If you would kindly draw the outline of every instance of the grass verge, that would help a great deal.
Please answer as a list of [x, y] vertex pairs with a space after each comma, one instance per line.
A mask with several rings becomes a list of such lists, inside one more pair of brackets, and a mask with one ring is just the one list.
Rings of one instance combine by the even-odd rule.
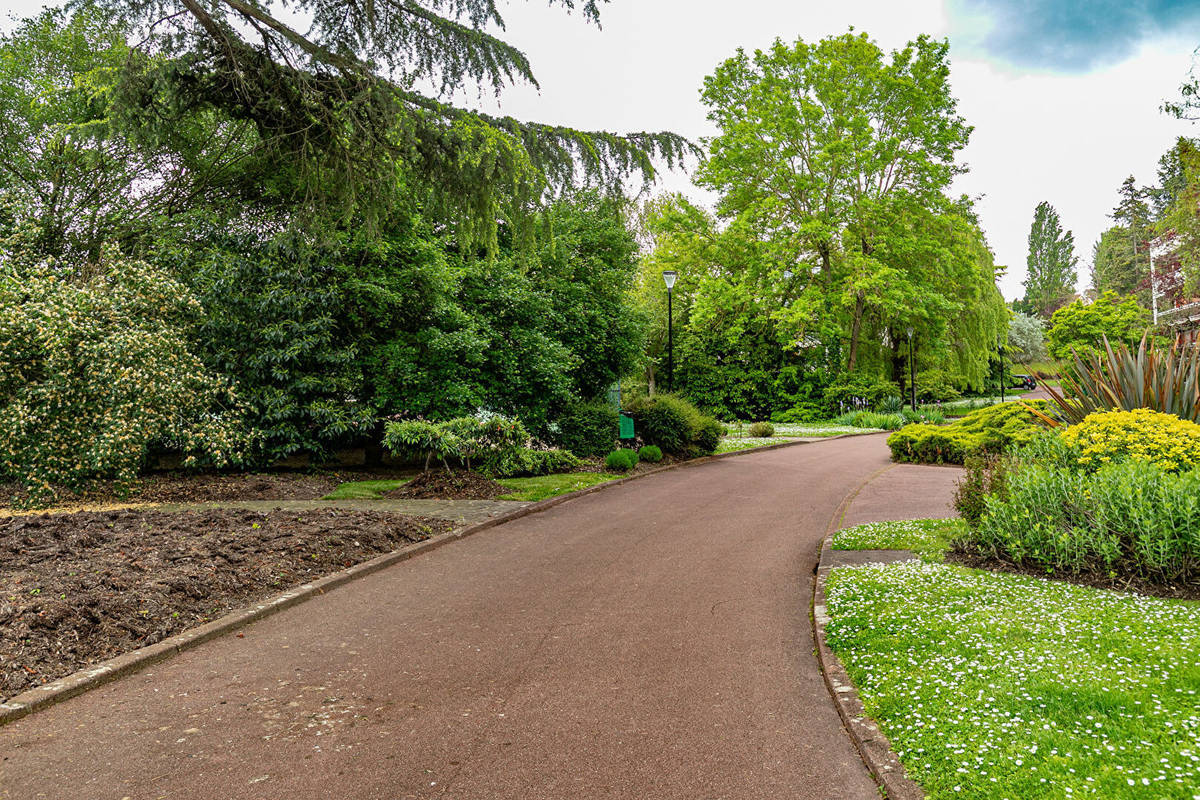
[[624, 476], [608, 473], [562, 473], [535, 477], [500, 479], [499, 483], [512, 491], [508, 494], [502, 495], [498, 499], [535, 502], [559, 495], [583, 489], [593, 485], [617, 479]]
[[[977, 798], [983, 800], [1092, 797], [1121, 800], [1200, 797], [1200, 682], [1200, 603], [1105, 591], [1025, 576], [996, 573], [940, 563], [912, 561], [834, 569], [827, 585], [828, 642], [846, 666], [870, 714], [888, 736], [909, 773], [932, 798]], [[938, 523], [885, 523], [843, 531], [840, 546], [929, 548], [939, 545], [948, 526]]]
[[868, 523], [837, 531], [833, 537], [833, 549], [848, 550], [877, 549], [900, 549], [913, 551], [924, 557], [940, 560], [955, 537], [965, 531], [965, 523], [960, 519], [921, 519], [890, 522]]
[[384, 493], [398, 488], [408, 482], [405, 478], [398, 480], [374, 480], [346, 482], [339, 485], [330, 493], [321, 499], [325, 500], [379, 499]]

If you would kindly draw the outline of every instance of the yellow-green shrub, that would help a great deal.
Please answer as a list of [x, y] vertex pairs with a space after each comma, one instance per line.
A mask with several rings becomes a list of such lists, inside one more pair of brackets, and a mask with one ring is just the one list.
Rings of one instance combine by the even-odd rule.
[[1148, 462], [1170, 472], [1186, 471], [1200, 465], [1200, 425], [1166, 413], [1143, 408], [1129, 411], [1092, 412], [1081, 422], [1064, 429], [1060, 435], [1067, 444], [1079, 449], [1078, 464], [1086, 470], [1094, 471], [1108, 464], [1131, 460]]

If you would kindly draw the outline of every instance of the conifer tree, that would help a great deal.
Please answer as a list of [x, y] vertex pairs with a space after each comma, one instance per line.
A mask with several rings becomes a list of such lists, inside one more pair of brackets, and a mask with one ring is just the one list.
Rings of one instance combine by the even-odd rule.
[[1028, 239], [1027, 276], [1025, 282], [1024, 307], [1044, 318], [1048, 318], [1056, 310], [1072, 298], [1077, 277], [1076, 267], [1079, 259], [1074, 252], [1074, 238], [1072, 232], [1063, 230], [1058, 212], [1048, 202], [1042, 201], [1036, 208]]

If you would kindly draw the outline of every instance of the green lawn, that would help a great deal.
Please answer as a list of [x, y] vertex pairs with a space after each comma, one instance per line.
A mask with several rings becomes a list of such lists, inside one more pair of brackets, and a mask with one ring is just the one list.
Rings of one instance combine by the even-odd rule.
[[499, 499], [534, 502], [586, 488], [590, 486], [625, 477], [621, 475], [608, 473], [563, 473], [544, 476], [506, 479], [499, 479], [499, 483], [513, 491], [503, 496]]
[[833, 548], [847, 550], [870, 549], [905, 549], [938, 560], [949, 547], [954, 536], [963, 532], [965, 527], [962, 519], [923, 519], [894, 522], [869, 523], [837, 531], [833, 537]]
[[[792, 424], [774, 424], [775, 434], [771, 437], [750, 437], [738, 434], [737, 423], [731, 423], [730, 428], [730, 435], [723, 437], [715, 453], [732, 452], [766, 446], [801, 438], [824, 438], [848, 434], [864, 434], [883, 432], [877, 429], [861, 428], [830, 423]], [[740, 428], [743, 432], [749, 427], [747, 422]]]
[[397, 488], [408, 482], [404, 479], [397, 480], [379, 480], [357, 481], [342, 483], [322, 499], [330, 500], [377, 499], [387, 492]]
[[[909, 773], [932, 798], [984, 798], [988, 800], [1089, 797], [1110, 799], [1177, 798], [1195, 800], [1200, 792], [1200, 603], [1152, 598], [924, 561], [834, 569], [828, 583], [829, 643], [846, 666], [870, 713], [891, 740]], [[940, 539], [941, 522], [927, 526], [899, 523], [851, 530], [841, 538], [842, 545], [927, 547]]]

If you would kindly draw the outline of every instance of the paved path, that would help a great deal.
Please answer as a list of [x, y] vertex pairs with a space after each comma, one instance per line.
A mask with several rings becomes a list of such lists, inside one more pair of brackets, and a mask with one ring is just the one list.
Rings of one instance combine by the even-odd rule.
[[[848, 493], [888, 465], [884, 436], [867, 436], [786, 448], [670, 471], [581, 498], [406, 561], [129, 677], [0, 728], [0, 798], [200, 798], [543, 799], [616, 798], [877, 800], [878, 793], [843, 730], [816, 667], [807, 614], [817, 544]], [[898, 516], [938, 502], [915, 486], [892, 504]]]

